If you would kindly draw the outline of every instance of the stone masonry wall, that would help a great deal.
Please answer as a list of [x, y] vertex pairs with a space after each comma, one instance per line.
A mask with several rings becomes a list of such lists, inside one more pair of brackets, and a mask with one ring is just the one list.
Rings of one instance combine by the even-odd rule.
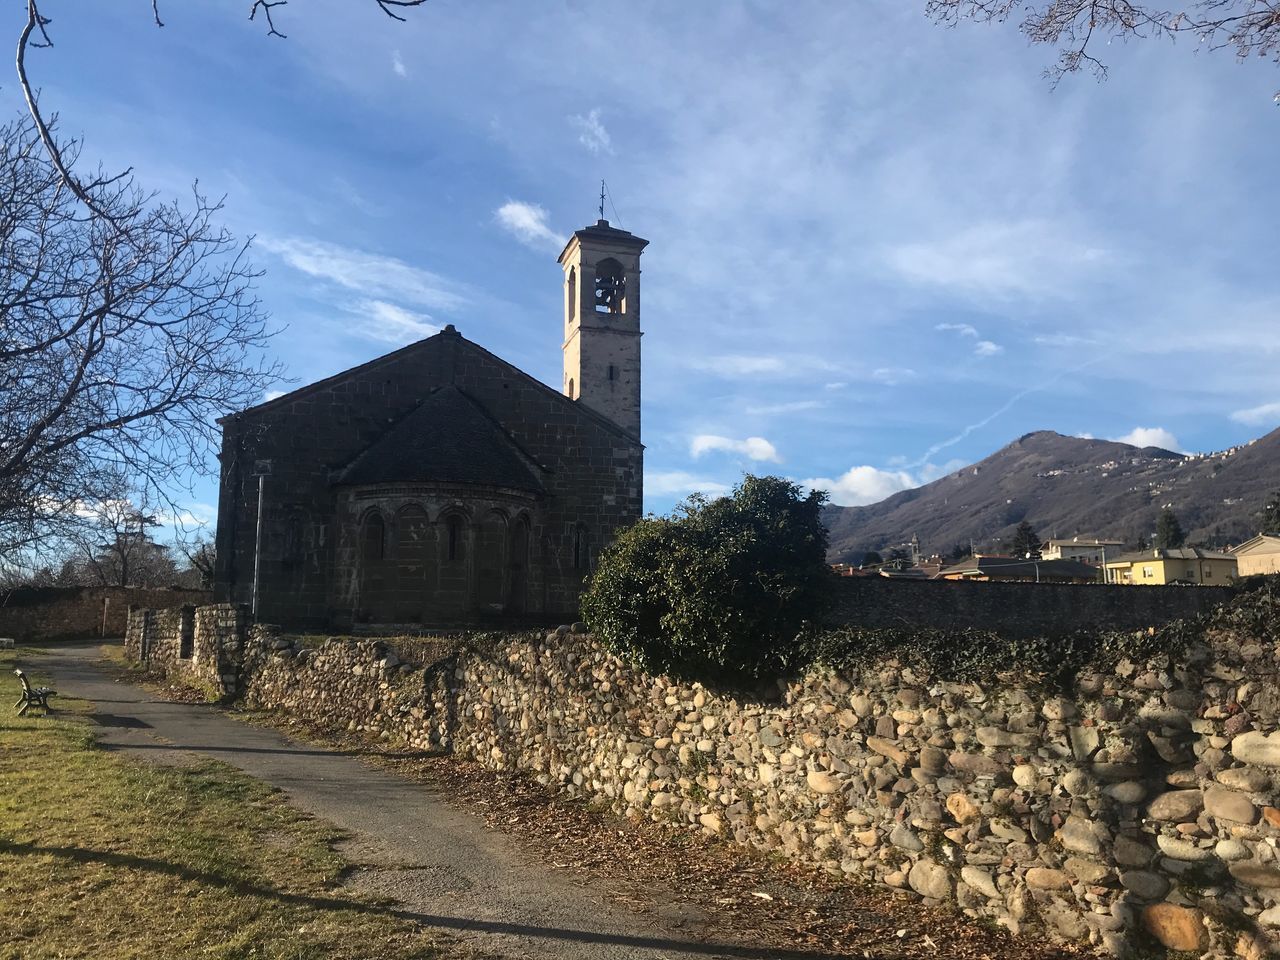
[[748, 702], [633, 670], [588, 638], [561, 629], [545, 636], [514, 637], [488, 651], [465, 649], [424, 669], [380, 641], [329, 641], [317, 649], [302, 649], [260, 626], [247, 644], [242, 693], [248, 703], [421, 748], [445, 748], [499, 770], [520, 771], [564, 793], [601, 799], [626, 817], [670, 822], [879, 882], [1025, 933], [1098, 943], [1117, 953], [1144, 942], [1221, 957], [1259, 958], [1275, 947], [1280, 918], [1280, 817], [1275, 790], [1280, 767], [1280, 661], [1275, 650], [1221, 636], [1172, 662], [1167, 657], [1080, 676], [1062, 696], [1008, 676], [985, 683], [952, 683], [916, 675], [896, 662], [844, 676], [820, 672], [779, 688], [776, 703]]
[[188, 605], [175, 609], [159, 610], [136, 608], [130, 611], [125, 636], [125, 656], [157, 673], [204, 689], [212, 699], [230, 699], [238, 689], [240, 667], [244, 657], [244, 640], [249, 614], [241, 607], [232, 603], [197, 607]]
[[158, 608], [178, 606], [185, 603], [206, 603], [212, 598], [208, 591], [159, 588], [79, 587], [66, 588], [26, 588], [6, 593], [0, 592], [0, 636], [28, 642], [122, 636], [125, 631], [129, 608], [134, 605]]

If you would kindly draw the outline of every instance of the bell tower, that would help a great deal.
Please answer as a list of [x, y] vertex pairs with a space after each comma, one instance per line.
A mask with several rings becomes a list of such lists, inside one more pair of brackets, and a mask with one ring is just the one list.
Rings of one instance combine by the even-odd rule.
[[636, 438], [640, 437], [641, 366], [640, 291], [640, 255], [649, 242], [612, 226], [602, 217], [596, 224], [576, 231], [558, 258], [565, 275], [564, 371], [563, 394], [609, 418]]

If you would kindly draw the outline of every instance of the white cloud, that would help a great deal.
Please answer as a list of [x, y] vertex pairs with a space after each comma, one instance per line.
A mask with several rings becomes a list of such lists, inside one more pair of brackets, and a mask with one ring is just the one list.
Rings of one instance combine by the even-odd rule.
[[402, 58], [399, 50], [392, 51], [392, 60], [391, 60], [393, 72], [398, 76], [402, 78], [407, 77], [407, 70]]
[[680, 360], [695, 369], [726, 378], [765, 377], [776, 379], [801, 379], [812, 378], [819, 373], [840, 374], [844, 372], [842, 367], [827, 357], [814, 354], [725, 354], [700, 356], [690, 352]]
[[1061, 347], [1080, 345], [1091, 345], [1098, 342], [1094, 339], [1077, 335], [1061, 334], [1054, 334], [1050, 335], [1040, 335], [1033, 338], [1035, 343], [1039, 345]]
[[266, 403], [285, 395], [290, 391], [282, 390], [270, 390], [265, 392], [261, 402]]
[[1139, 447], [1153, 446], [1173, 451], [1179, 451], [1181, 447], [1176, 437], [1167, 429], [1160, 427], [1137, 427], [1125, 436], [1113, 438], [1115, 441]]
[[207, 527], [214, 523], [217, 511], [215, 506], [203, 503], [192, 503], [184, 509], [175, 510], [167, 509], [161, 509], [154, 514], [161, 527], [174, 529], [184, 532], [190, 532], [199, 528]]
[[361, 317], [362, 322], [352, 329], [358, 333], [370, 339], [398, 345], [402, 345], [434, 335], [440, 331], [440, 327], [432, 322], [430, 316], [414, 312], [385, 301], [367, 298], [349, 307], [351, 312]]
[[796, 401], [750, 406], [746, 407], [746, 413], [755, 416], [769, 416], [789, 414], [825, 407], [827, 403], [817, 400], [802, 400]]
[[601, 110], [597, 108], [589, 111], [586, 116], [576, 115], [569, 118], [571, 124], [579, 130], [579, 142], [589, 151], [593, 154], [613, 154], [612, 142], [610, 134], [601, 121]]
[[845, 389], [848, 385], [848, 383], [844, 381], [832, 381], [824, 384], [824, 389], [830, 391], [839, 391]]
[[433, 309], [454, 310], [468, 302], [459, 286], [432, 272], [414, 267], [396, 258], [353, 249], [322, 241], [294, 237], [286, 238], [259, 238], [260, 245], [267, 251], [278, 256], [291, 267], [309, 276], [324, 280], [372, 298], [394, 299]]
[[775, 374], [784, 372], [788, 367], [779, 356], [720, 355], [694, 361], [694, 367], [725, 377], [736, 377], [760, 374]]
[[[841, 506], [855, 506], [875, 503], [904, 490], [917, 488], [967, 466], [967, 460], [953, 459], [943, 464], [924, 463], [916, 473], [903, 469], [884, 470], [867, 465], [855, 466], [837, 478], [813, 478], [800, 481], [803, 486], [828, 491], [832, 503]], [[889, 463], [901, 464], [906, 458], [894, 457]]]
[[1234, 421], [1251, 426], [1268, 425], [1280, 422], [1280, 402], [1273, 402], [1250, 408], [1234, 411], [1229, 417]]
[[914, 379], [917, 375], [915, 371], [909, 368], [894, 368], [886, 367], [873, 370], [872, 379], [880, 383], [890, 386], [895, 386], [902, 382]]
[[710, 495], [720, 495], [730, 492], [730, 485], [718, 481], [700, 477], [685, 471], [661, 471], [645, 472], [645, 495], [667, 496], [678, 496], [698, 492]]
[[916, 284], [950, 288], [969, 295], [981, 297], [1041, 297], [1067, 294], [1080, 275], [1097, 269], [1107, 257], [1107, 251], [1069, 235], [1062, 225], [1046, 220], [1033, 219], [1017, 221], [994, 221], [971, 225], [951, 235], [925, 241], [899, 244], [886, 249], [884, 259], [903, 279]]
[[737, 453], [755, 461], [781, 462], [775, 446], [763, 437], [748, 437], [742, 440], [735, 440], [731, 438], [715, 435], [697, 435], [691, 439], [690, 452], [693, 457], [697, 458], [711, 452]]
[[827, 491], [833, 504], [844, 506], [854, 506], [875, 503], [903, 490], [910, 489], [920, 485], [919, 480], [906, 471], [883, 470], [866, 465], [852, 467], [838, 478], [813, 478], [800, 481], [803, 486]]
[[547, 224], [548, 212], [538, 205], [521, 201], [509, 200], [495, 212], [495, 218], [499, 224], [520, 242], [535, 249], [558, 249], [564, 245], [564, 238], [551, 229]]
[[994, 356], [1004, 351], [1002, 346], [990, 340], [979, 339], [980, 333], [973, 325], [966, 323], [941, 323], [936, 325], [934, 329], [941, 332], [954, 332], [966, 337], [978, 339], [974, 347], [974, 355], [982, 357]]

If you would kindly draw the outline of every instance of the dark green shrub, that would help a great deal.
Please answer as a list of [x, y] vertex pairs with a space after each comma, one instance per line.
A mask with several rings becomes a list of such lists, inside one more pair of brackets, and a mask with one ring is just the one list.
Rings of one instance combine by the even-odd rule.
[[828, 539], [819, 514], [827, 496], [818, 490], [802, 496], [799, 486], [780, 478], [746, 476], [730, 495], [714, 499], [691, 497], [669, 518], [646, 518], [624, 532], [604, 553], [581, 603], [582, 614], [604, 644], [648, 671], [696, 679], [733, 682], [780, 675], [806, 665], [798, 636], [819, 613], [826, 595], [822, 585], [831, 575], [824, 558]]

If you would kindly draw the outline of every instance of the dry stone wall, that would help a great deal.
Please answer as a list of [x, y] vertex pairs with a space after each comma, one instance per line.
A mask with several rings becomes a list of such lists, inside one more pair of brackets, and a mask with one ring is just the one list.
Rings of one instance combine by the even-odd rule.
[[774, 702], [746, 702], [694, 685], [641, 674], [566, 627], [544, 636], [511, 637], [485, 648], [468, 646], [424, 669], [379, 640], [330, 640], [317, 649], [300, 649], [270, 628], [255, 627], [246, 650], [243, 694], [248, 703], [427, 749], [445, 748], [499, 770], [519, 771], [565, 793], [601, 799], [625, 817], [666, 821], [889, 885], [1025, 933], [1099, 944], [1117, 953], [1145, 944], [1221, 957], [1259, 958], [1275, 947], [1280, 920], [1280, 811], [1275, 790], [1280, 767], [1280, 661], [1275, 648], [1218, 636], [1175, 661], [1165, 658], [1079, 675], [1071, 690], [1058, 692], [1008, 676], [980, 684], [939, 681], [894, 663], [843, 675], [823, 671], [779, 687]]
[[197, 607], [190, 605], [167, 609], [134, 608], [130, 610], [125, 635], [126, 656], [152, 671], [202, 689], [214, 700], [227, 700], [234, 696], [239, 687], [241, 665], [244, 659], [244, 641], [249, 619], [247, 611], [241, 606], [230, 603]]

